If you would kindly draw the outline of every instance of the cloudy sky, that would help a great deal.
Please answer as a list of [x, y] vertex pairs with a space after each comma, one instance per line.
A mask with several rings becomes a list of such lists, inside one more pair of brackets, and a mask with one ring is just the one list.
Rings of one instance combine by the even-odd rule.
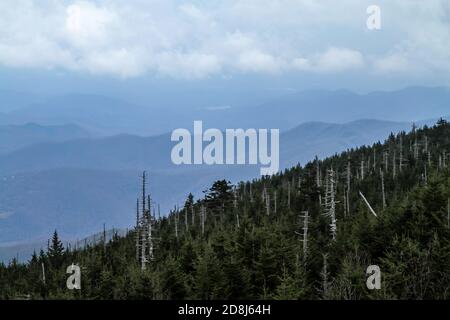
[[[192, 1], [166, 0], [115, 0], [81, 1], [35, 0], [0, 0], [0, 72], [10, 75], [27, 72], [38, 73], [61, 73], [125, 80], [151, 78], [188, 82], [236, 78], [244, 76], [296, 80], [306, 84], [311, 78], [327, 87], [336, 87], [343, 83], [350, 88], [362, 82], [375, 88], [383, 83], [395, 83], [399, 87], [411, 84], [432, 85], [450, 85], [450, 1], [446, 0], [316, 0], [224, 0]], [[374, 3], [381, 8], [381, 30], [368, 30], [366, 23], [368, 16], [366, 8]]]

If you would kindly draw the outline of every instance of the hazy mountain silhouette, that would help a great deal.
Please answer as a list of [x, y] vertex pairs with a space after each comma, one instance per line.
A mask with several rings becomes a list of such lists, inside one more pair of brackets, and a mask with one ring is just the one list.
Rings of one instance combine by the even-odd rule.
[[146, 135], [162, 134], [181, 127], [191, 127], [194, 120], [202, 120], [208, 126], [222, 129], [242, 127], [265, 128], [278, 128], [285, 132], [303, 122], [315, 121], [343, 123], [365, 118], [394, 121], [411, 121], [438, 117], [450, 113], [450, 89], [446, 87], [410, 87], [401, 90], [385, 92], [379, 91], [366, 94], [359, 94], [344, 90], [310, 90], [281, 95], [265, 103], [246, 107], [218, 104], [214, 106], [207, 105], [187, 106], [181, 100], [178, 107], [159, 106], [157, 102], [149, 101], [147, 105], [136, 105], [123, 100], [97, 95], [71, 94], [48, 98], [43, 101], [23, 107], [23, 101], [18, 102], [21, 107], [7, 113], [5, 108], [0, 110], [5, 114], [0, 115], [0, 123], [19, 124], [35, 122], [45, 125], [59, 125], [69, 123], [75, 123], [98, 135], [109, 135], [123, 133]]
[[5, 154], [33, 144], [48, 142], [59, 142], [81, 138], [86, 138], [91, 136], [91, 134], [79, 126], [71, 124], [56, 126], [44, 126], [33, 123], [29, 123], [22, 125], [0, 125], [0, 154]]
[[[149, 171], [149, 187], [155, 203], [160, 203], [163, 215], [175, 204], [182, 204], [189, 191], [200, 197], [203, 190], [215, 180], [225, 177], [233, 181], [250, 179], [259, 175], [259, 166], [174, 166], [170, 160], [170, 151], [173, 144], [168, 135], [164, 135], [146, 138], [129, 135], [119, 135], [107, 138], [83, 139], [58, 143], [46, 143], [30, 146], [0, 157], [0, 167], [2, 171], [0, 182], [0, 242], [21, 241], [46, 236], [56, 228], [65, 236], [70, 238], [81, 237], [96, 232], [106, 221], [109, 227], [125, 227], [133, 224], [135, 199], [139, 192], [139, 174], [144, 169]], [[308, 161], [316, 155], [323, 157], [349, 148], [371, 143], [385, 138], [391, 133], [411, 128], [411, 123], [402, 123], [372, 120], [362, 120], [346, 124], [306, 123], [280, 135], [280, 159], [282, 168]]]

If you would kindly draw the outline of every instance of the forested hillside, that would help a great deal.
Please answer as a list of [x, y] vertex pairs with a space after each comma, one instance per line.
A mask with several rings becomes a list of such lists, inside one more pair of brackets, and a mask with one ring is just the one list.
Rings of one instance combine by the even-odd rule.
[[[137, 226], [125, 236], [80, 248], [64, 248], [55, 231], [48, 250], [35, 254], [26, 265], [13, 260], [9, 265], [0, 265], [0, 299], [26, 298], [39, 299], [72, 298], [95, 299], [450, 299], [450, 177], [449, 172], [450, 124], [441, 119], [433, 128], [426, 127], [390, 136], [385, 142], [359, 148], [322, 160], [316, 159], [303, 166], [299, 165], [276, 175], [232, 186], [225, 180], [215, 182], [201, 199], [195, 200], [190, 194], [183, 208], [175, 208], [166, 216], [161, 216], [144, 187], [152, 181], [151, 173], [147, 175], [135, 212], [123, 213], [136, 216]], [[66, 268], [73, 263], [81, 266], [81, 290], [67, 290], [66, 285]], [[381, 272], [381, 290], [368, 290], [366, 270], [369, 265], [379, 265]]]

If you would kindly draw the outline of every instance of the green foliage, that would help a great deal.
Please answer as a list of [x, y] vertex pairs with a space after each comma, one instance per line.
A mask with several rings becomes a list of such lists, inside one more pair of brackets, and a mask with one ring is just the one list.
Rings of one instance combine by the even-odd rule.
[[[450, 124], [441, 120], [436, 126], [390, 136], [386, 142], [349, 150], [339, 155], [292, 168], [276, 175], [238, 184], [234, 187], [226, 180], [216, 181], [197, 202], [190, 193], [182, 210], [176, 210], [154, 222], [155, 250], [154, 258], [143, 271], [136, 255], [134, 230], [123, 237], [115, 237], [107, 243], [91, 244], [77, 250], [65, 249], [55, 231], [47, 252], [35, 253], [27, 264], [22, 264], [14, 259], [8, 265], [0, 264], [0, 299], [30, 298], [39, 299], [295, 299], [448, 299], [450, 295], [450, 220], [449, 212], [450, 182], [448, 152], [450, 148]], [[337, 236], [334, 241], [330, 235], [330, 219], [324, 215], [325, 173], [331, 166], [336, 172], [336, 199]], [[73, 263], [82, 266], [82, 290], [71, 292], [64, 287], [67, 276], [64, 270]], [[373, 264], [379, 265], [382, 273], [382, 290], [367, 290], [366, 268]], [[303, 251], [303, 222], [299, 216], [305, 211], [309, 211], [307, 251]], [[361, 199], [360, 190], [377, 213], [376, 218]], [[203, 234], [201, 223], [201, 208], [205, 208], [205, 229]], [[382, 174], [387, 206], [382, 205]], [[42, 278], [42, 264], [46, 269], [46, 282]], [[316, 182], [317, 176], [322, 177], [320, 186]], [[347, 182], [348, 167], [351, 174]], [[175, 224], [179, 233], [175, 237]], [[400, 154], [404, 157], [400, 166]]]

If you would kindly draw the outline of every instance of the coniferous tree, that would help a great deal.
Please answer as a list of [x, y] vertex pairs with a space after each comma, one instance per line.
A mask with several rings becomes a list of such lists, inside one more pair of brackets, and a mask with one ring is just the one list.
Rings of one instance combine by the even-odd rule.
[[61, 267], [64, 251], [64, 247], [62, 243], [59, 238], [57, 231], [55, 230], [52, 237], [50, 246], [48, 249], [48, 256], [51, 264], [53, 268], [57, 269]]

